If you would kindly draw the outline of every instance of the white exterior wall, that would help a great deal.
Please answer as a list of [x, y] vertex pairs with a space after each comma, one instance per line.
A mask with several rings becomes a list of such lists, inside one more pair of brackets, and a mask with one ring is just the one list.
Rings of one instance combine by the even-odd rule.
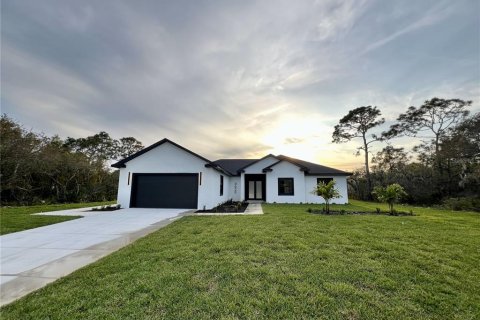
[[[266, 180], [267, 188], [266, 201], [272, 203], [272, 202], [281, 203], [305, 203], [306, 200], [305, 195], [305, 176], [303, 171], [300, 171], [299, 167], [295, 165], [285, 161], [284, 161], [272, 167], [272, 171], [267, 173]], [[294, 178], [294, 195], [290, 196], [284, 195], [278, 195], [278, 178]]]
[[224, 191], [223, 196], [220, 196], [220, 177], [221, 173], [211, 168], [205, 168], [205, 161], [167, 142], [133, 159], [125, 164], [126, 168], [120, 168], [118, 193], [117, 202], [124, 208], [128, 208], [130, 203], [132, 176], [130, 178], [130, 185], [128, 185], [128, 173], [198, 173], [202, 173], [202, 182], [198, 189], [198, 197], [197, 208], [202, 210], [204, 206], [208, 209], [213, 207], [231, 198], [229, 193], [230, 187], [230, 180], [228, 176], [224, 175]]
[[244, 201], [245, 199], [245, 178], [244, 173], [241, 173], [240, 178], [240, 188], [239, 193], [240, 191], [240, 201]]
[[333, 199], [332, 198], [331, 203], [344, 204], [348, 203], [347, 180], [347, 176], [305, 176], [305, 181], [306, 201], [304, 202], [311, 203], [324, 203], [324, 199], [322, 197], [315, 195], [311, 193], [314, 189], [317, 183], [317, 178], [333, 178], [336, 183], [336, 188], [340, 191], [341, 198]]
[[229, 178], [229, 196], [228, 198], [233, 200], [234, 201], [241, 201], [241, 193], [242, 195], [241, 188], [241, 177], [239, 176], [237, 177], [227, 177], [225, 178]]

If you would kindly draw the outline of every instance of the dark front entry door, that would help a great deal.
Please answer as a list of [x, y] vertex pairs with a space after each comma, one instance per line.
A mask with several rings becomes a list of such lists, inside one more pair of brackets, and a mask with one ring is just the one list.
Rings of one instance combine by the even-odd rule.
[[245, 174], [245, 200], [266, 200], [266, 178], [265, 174]]
[[198, 190], [198, 174], [156, 174], [134, 173], [132, 183], [131, 200], [130, 207], [145, 208], [179, 208], [192, 209], [197, 208]]

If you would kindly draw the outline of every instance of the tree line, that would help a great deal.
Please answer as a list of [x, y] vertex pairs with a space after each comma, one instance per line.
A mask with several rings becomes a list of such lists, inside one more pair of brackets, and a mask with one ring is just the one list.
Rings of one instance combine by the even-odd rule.
[[[480, 113], [470, 114], [468, 109], [473, 102], [459, 99], [431, 98], [418, 107], [412, 106], [398, 116], [395, 122], [386, 130], [379, 131], [385, 120], [381, 115], [381, 110], [375, 106], [362, 106], [349, 111], [335, 127], [332, 136], [334, 143], [344, 143], [358, 138], [361, 142], [356, 153], [364, 155], [364, 168], [354, 171], [348, 181], [349, 197], [371, 201], [373, 189], [397, 183], [405, 189], [408, 203], [423, 204], [437, 204], [442, 202], [470, 209], [480, 209]], [[142, 149], [142, 143], [133, 137], [114, 139], [105, 131], [82, 139], [69, 137], [63, 140], [57, 135], [51, 137], [27, 130], [4, 114], [0, 120], [0, 194], [2, 203], [29, 204], [43, 202], [76, 202], [114, 200], [117, 192], [118, 172], [110, 170], [109, 165], [112, 161], [126, 157]], [[400, 137], [411, 137], [417, 144], [409, 150], [395, 145]], [[371, 148], [374, 143], [384, 145], [380, 151], [373, 153]]]
[[[463, 209], [480, 209], [480, 113], [470, 114], [469, 108], [473, 102], [459, 99], [451, 99], [431, 98], [418, 107], [412, 106], [398, 116], [395, 122], [386, 131], [379, 131], [379, 127], [386, 122], [381, 116], [381, 110], [375, 106], [362, 106], [349, 111], [335, 127], [332, 136], [334, 143], [343, 143], [358, 138], [361, 142], [357, 154], [364, 154], [364, 168], [355, 171], [349, 179], [349, 193], [351, 197], [370, 201], [374, 187], [398, 183], [403, 187], [408, 195], [406, 199], [409, 203], [422, 204], [437, 204], [443, 202], [451, 207], [459, 206]], [[410, 150], [395, 145], [400, 137], [409, 137], [417, 144]], [[383, 149], [373, 154], [371, 150], [374, 143], [384, 143]]]
[[118, 171], [110, 170], [109, 165], [112, 161], [126, 157], [142, 149], [142, 143], [133, 137], [126, 137], [118, 139], [111, 138], [109, 134], [103, 131], [97, 134], [83, 138], [75, 138], [69, 137], [63, 140], [57, 135], [51, 137], [27, 130], [4, 113], [0, 120], [0, 194], [2, 204], [31, 204], [43, 202], [54, 203], [104, 201], [117, 199]]

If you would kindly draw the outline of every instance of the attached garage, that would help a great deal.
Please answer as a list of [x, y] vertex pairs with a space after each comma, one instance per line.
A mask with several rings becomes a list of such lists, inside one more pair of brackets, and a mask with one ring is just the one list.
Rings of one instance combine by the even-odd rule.
[[198, 173], [134, 173], [132, 176], [132, 183], [130, 207], [145, 208], [171, 208], [196, 209], [198, 201]]

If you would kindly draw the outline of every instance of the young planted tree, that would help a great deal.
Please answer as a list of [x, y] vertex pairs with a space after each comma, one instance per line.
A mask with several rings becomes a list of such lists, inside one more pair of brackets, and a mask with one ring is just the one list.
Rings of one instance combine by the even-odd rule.
[[358, 148], [358, 153], [363, 149], [365, 162], [365, 171], [367, 179], [368, 189], [368, 194], [370, 194], [372, 188], [369, 165], [369, 147], [371, 143], [382, 140], [382, 137], [379, 137], [373, 134], [369, 137], [367, 135], [368, 131], [375, 127], [379, 126], [385, 122], [385, 118], [380, 118], [381, 114], [380, 110], [376, 107], [368, 106], [363, 106], [349, 111], [347, 115], [343, 117], [335, 127], [332, 136], [334, 143], [342, 143], [350, 141], [355, 138], [362, 138], [362, 146]]
[[388, 203], [390, 211], [390, 214], [394, 214], [394, 204], [399, 202], [403, 197], [407, 196], [407, 194], [404, 190], [402, 186], [396, 183], [387, 186], [386, 188], [380, 187], [375, 187], [373, 193], [380, 202]]
[[326, 213], [330, 213], [330, 200], [336, 198], [340, 198], [340, 194], [338, 190], [335, 186], [335, 182], [336, 181], [332, 180], [325, 184], [323, 181], [319, 183], [318, 184], [312, 192], [312, 193], [321, 197], [325, 200], [325, 209]]

